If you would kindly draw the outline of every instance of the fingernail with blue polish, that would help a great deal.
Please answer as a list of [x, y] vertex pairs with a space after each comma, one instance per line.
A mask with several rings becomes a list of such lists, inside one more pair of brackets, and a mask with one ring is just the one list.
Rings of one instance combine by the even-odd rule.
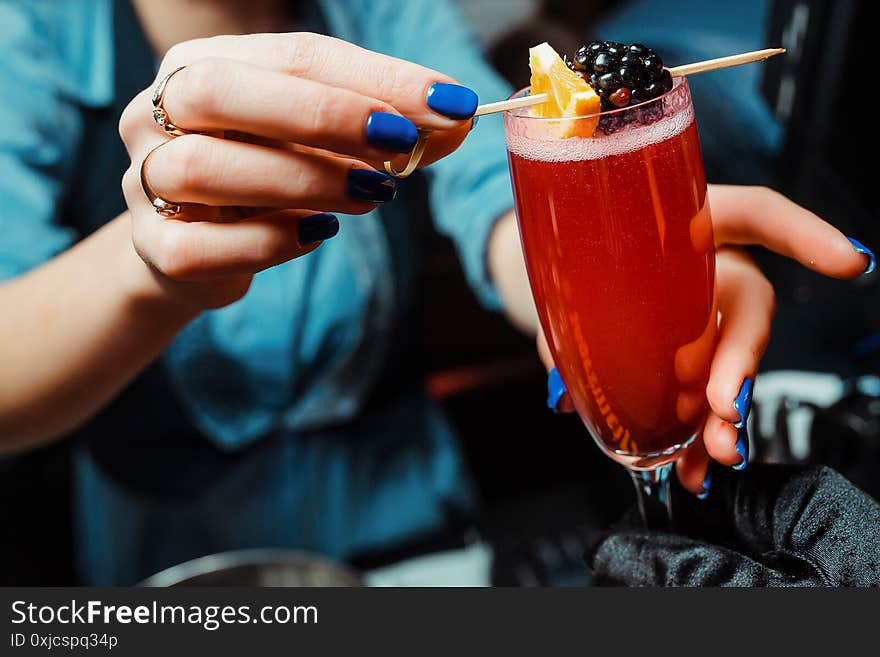
[[304, 246], [317, 242], [329, 239], [335, 236], [339, 230], [339, 223], [336, 215], [324, 213], [313, 215], [300, 219], [298, 225], [298, 236], [300, 244]]
[[559, 373], [557, 368], [553, 368], [548, 374], [548, 380], [547, 382], [548, 390], [547, 407], [554, 411], [557, 411], [557, 407], [562, 397], [567, 391]]
[[747, 466], [749, 457], [749, 441], [747, 424], [752, 402], [753, 381], [751, 377], [746, 377], [741, 385], [739, 392], [734, 402], [734, 407], [740, 416], [740, 420], [733, 425], [738, 429], [738, 436], [735, 448], [742, 458], [741, 462], [736, 465], [732, 466], [734, 470], [743, 470]]
[[384, 112], [374, 112], [369, 117], [366, 124], [366, 138], [369, 144], [377, 148], [391, 152], [408, 153], [414, 148], [418, 139], [418, 132], [414, 123], [402, 116]]
[[426, 101], [429, 108], [438, 113], [451, 119], [460, 120], [471, 118], [476, 110], [479, 102], [477, 94], [472, 90], [466, 87], [458, 85], [438, 82], [433, 84], [428, 90], [426, 96]]
[[751, 405], [753, 385], [753, 381], [751, 377], [746, 377], [743, 381], [738, 394], [733, 404], [735, 410], [740, 414], [740, 420], [733, 425], [738, 429], [744, 427], [749, 415]]
[[702, 484], [703, 491], [696, 496], [698, 499], [703, 500], [707, 499], [709, 496], [711, 485], [712, 479], [711, 464], [709, 464]]
[[348, 175], [348, 193], [351, 198], [357, 201], [373, 203], [383, 203], [394, 199], [397, 192], [396, 180], [391, 176], [382, 172], [366, 169], [351, 169]]
[[863, 273], [863, 275], [869, 274], [876, 270], [877, 260], [875, 255], [873, 252], [858, 241], [851, 237], [847, 238], [852, 245], [855, 251], [868, 257], [868, 263]]
[[747, 429], [748, 428], [744, 427], [738, 431], [738, 437], [735, 449], [740, 455], [742, 459], [738, 464], [732, 466], [734, 470], [740, 471], [745, 469], [748, 464], [749, 456], [749, 441]]

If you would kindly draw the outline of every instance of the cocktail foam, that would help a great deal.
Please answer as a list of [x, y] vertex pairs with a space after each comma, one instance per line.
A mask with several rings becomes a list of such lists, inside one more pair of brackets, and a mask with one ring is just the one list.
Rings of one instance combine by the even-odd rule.
[[688, 104], [665, 114], [653, 124], [645, 125], [631, 124], [609, 135], [597, 133], [594, 137], [558, 139], [554, 137], [554, 121], [547, 119], [532, 119], [524, 116], [508, 118], [516, 125], [508, 126], [506, 139], [509, 151], [523, 158], [540, 161], [557, 162], [594, 160], [635, 151], [651, 144], [667, 140], [685, 131], [695, 119], [692, 105]]

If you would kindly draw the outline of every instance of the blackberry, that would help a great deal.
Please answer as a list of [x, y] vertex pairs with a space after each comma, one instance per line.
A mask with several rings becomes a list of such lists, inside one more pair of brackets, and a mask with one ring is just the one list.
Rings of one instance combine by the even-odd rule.
[[594, 41], [579, 48], [571, 60], [565, 59], [571, 69], [580, 74], [593, 88], [600, 97], [603, 111], [624, 107], [648, 101], [661, 95], [672, 88], [672, 79], [668, 70], [664, 68], [661, 57], [652, 49], [642, 44], [636, 43], [627, 45], [612, 41]]
[[618, 71], [623, 87], [626, 87], [630, 92], [637, 87], [641, 79], [642, 74], [635, 66], [629, 65], [624, 65], [619, 68]]
[[620, 63], [617, 57], [608, 52], [600, 52], [592, 61], [591, 71], [600, 74], [608, 73], [610, 71], [618, 67]]
[[604, 97], [609, 97], [612, 93], [621, 88], [622, 84], [621, 78], [616, 72], [609, 72], [602, 75], [598, 78], [597, 91], [599, 93]]
[[578, 50], [573, 59], [571, 68], [578, 72], [586, 71], [591, 59], [591, 55], [584, 47]]

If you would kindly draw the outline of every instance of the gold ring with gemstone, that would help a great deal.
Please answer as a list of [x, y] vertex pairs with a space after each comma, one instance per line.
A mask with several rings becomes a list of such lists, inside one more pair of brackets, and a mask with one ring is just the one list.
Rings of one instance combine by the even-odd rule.
[[140, 166], [140, 178], [143, 191], [158, 215], [168, 218], [178, 215], [181, 211], [181, 205], [161, 198], [154, 192], [147, 179], [146, 174], [146, 165], [152, 156], [161, 145], [149, 152]]
[[182, 70], [186, 66], [180, 66], [163, 77], [156, 86], [151, 99], [153, 107], [152, 114], [154, 120], [165, 132], [173, 137], [182, 136], [188, 132], [174, 125], [163, 105], [165, 92], [169, 81], [175, 74]]

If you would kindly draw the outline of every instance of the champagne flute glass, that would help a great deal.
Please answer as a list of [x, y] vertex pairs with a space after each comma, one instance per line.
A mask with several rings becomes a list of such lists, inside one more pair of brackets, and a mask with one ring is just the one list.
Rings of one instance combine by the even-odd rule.
[[[709, 409], [705, 392], [718, 331], [713, 232], [706, 183], [692, 102], [686, 79], [677, 78], [672, 89], [659, 98], [634, 106], [594, 115], [560, 119], [532, 117], [527, 109], [505, 111], [504, 121], [517, 216], [532, 292], [552, 356], [579, 415], [601, 450], [628, 468], [636, 487], [640, 511], [647, 526], [666, 527], [672, 522], [667, 478], [676, 460], [696, 441]], [[598, 119], [598, 127], [592, 137], [561, 137], [590, 133]], [[526, 88], [513, 97], [529, 94]]]

